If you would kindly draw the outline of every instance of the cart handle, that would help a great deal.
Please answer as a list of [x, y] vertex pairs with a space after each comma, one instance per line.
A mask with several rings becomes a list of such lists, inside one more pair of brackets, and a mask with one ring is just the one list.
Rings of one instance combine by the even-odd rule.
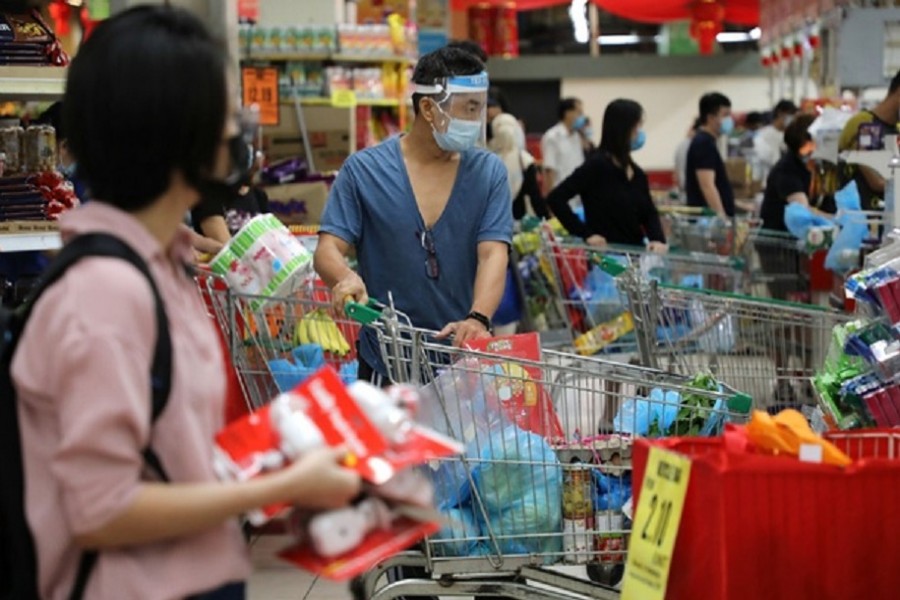
[[381, 318], [384, 305], [376, 300], [370, 298], [365, 304], [353, 301], [346, 302], [344, 306], [344, 312], [350, 318], [364, 325], [370, 325]]

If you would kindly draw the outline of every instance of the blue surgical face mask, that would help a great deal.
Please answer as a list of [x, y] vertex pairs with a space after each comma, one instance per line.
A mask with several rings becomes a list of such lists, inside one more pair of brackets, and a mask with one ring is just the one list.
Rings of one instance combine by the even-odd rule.
[[[481, 135], [483, 125], [481, 121], [473, 121], [449, 117], [449, 122], [446, 132], [439, 132], [432, 122], [433, 134], [436, 142], [441, 149], [447, 152], [464, 152], [475, 147]], [[446, 116], [448, 115], [439, 109]]]
[[730, 135], [734, 130], [735, 125], [733, 117], [729, 115], [729, 116], [723, 118], [721, 124], [720, 131], [722, 135]]
[[582, 133], [587, 140], [589, 141], [593, 141], [593, 137], [594, 133], [592, 128], [588, 126], [588, 127], [583, 128]]
[[643, 129], [639, 129], [636, 138], [632, 140], [631, 145], [631, 151], [637, 151], [641, 149], [645, 145], [646, 141], [646, 135]]
[[573, 123], [573, 130], [580, 130], [586, 125], [587, 121], [587, 117], [582, 114], [577, 117]]

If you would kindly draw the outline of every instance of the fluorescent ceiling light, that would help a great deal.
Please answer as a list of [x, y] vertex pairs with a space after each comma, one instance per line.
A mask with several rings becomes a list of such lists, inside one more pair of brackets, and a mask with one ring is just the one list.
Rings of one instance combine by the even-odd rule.
[[642, 40], [641, 36], [630, 34], [632, 35], [603, 35], [599, 36], [599, 41], [600, 45], [616, 46], [619, 45], [631, 45], [640, 43]]
[[757, 27], [755, 30], [748, 32], [725, 32], [719, 33], [716, 37], [717, 42], [722, 43], [737, 43], [754, 41], [759, 39], [761, 33]]
[[571, 5], [568, 12], [573, 24], [574, 34], [576, 42], [581, 43], [588, 43], [590, 36], [588, 20], [585, 11], [587, 0], [572, 0]]

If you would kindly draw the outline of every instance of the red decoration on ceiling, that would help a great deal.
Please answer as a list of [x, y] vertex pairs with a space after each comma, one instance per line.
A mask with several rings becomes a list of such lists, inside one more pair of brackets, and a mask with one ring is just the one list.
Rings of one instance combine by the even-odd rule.
[[[652, 23], [663, 23], [680, 20], [692, 20], [696, 5], [711, 3], [695, 0], [588, 0], [604, 10], [630, 20]], [[760, 16], [760, 0], [719, 0], [714, 3], [720, 5], [724, 10], [723, 21], [736, 25], [758, 26]], [[451, 9], [456, 10], [465, 10], [472, 6], [485, 5], [504, 5], [512, 3], [520, 11], [570, 4], [572, 0], [451, 0]]]

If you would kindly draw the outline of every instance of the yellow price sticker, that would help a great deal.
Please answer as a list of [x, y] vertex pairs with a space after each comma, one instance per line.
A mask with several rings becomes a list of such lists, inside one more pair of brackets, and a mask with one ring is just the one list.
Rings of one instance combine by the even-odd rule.
[[331, 102], [334, 107], [341, 108], [354, 108], [357, 104], [357, 98], [355, 92], [352, 90], [337, 90], [332, 92], [331, 97]]
[[690, 475], [691, 461], [687, 457], [655, 447], [651, 447], [631, 534], [622, 592], [622, 600], [664, 600], [669, 577], [670, 566], [681, 518]]

